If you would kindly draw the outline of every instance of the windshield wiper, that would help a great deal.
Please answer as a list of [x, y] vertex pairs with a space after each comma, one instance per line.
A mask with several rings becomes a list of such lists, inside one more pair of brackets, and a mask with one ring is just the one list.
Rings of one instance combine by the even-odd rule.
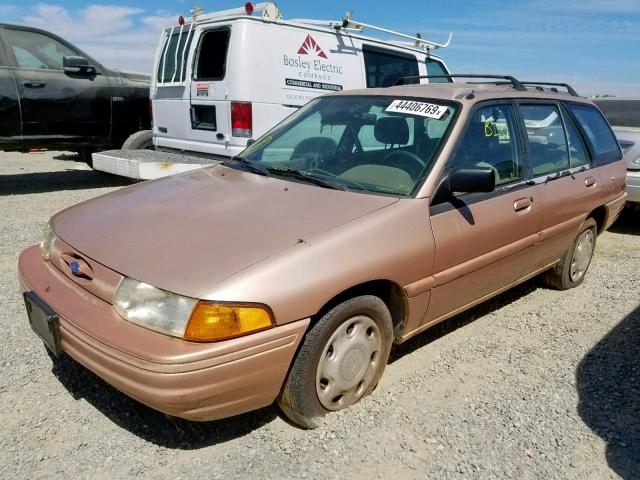
[[259, 167], [251, 162], [240, 156], [236, 156], [231, 159], [230, 162], [235, 162], [240, 165], [246, 170], [263, 176], [268, 176], [268, 170], [264, 168]]
[[303, 171], [284, 167], [272, 167], [267, 169], [268, 172], [280, 176], [287, 177], [311, 183], [320, 187], [346, 191], [350, 190], [346, 186], [337, 184], [312, 175]]

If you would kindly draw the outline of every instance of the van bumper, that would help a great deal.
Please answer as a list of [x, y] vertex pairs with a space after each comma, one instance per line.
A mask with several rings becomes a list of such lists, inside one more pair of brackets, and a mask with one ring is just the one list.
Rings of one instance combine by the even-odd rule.
[[32, 291], [59, 315], [60, 344], [63, 351], [107, 382], [129, 396], [161, 412], [191, 420], [202, 421], [224, 418], [270, 405], [277, 398], [299, 343], [309, 323], [309, 318], [236, 339], [212, 343], [189, 342], [157, 333], [135, 325], [122, 319], [109, 304], [94, 296], [67, 279], [49, 263], [42, 260], [39, 247], [35, 246], [24, 251], [19, 258], [19, 278], [23, 292]]
[[[240, 140], [245, 145], [219, 144], [208, 142], [166, 137], [154, 135], [154, 145], [160, 149], [165, 148], [177, 151], [181, 151], [186, 153], [191, 152], [205, 153], [210, 155], [222, 157], [225, 159], [231, 158], [236, 156], [246, 148], [246, 139]], [[235, 142], [240, 141], [236, 139]]]
[[635, 171], [633, 170], [627, 170], [626, 185], [625, 189], [628, 195], [627, 202], [640, 203], [640, 170]]

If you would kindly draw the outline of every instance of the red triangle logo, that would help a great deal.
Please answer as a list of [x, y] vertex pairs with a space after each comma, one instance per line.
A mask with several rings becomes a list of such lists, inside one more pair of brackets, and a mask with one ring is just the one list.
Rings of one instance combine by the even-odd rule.
[[308, 34], [305, 40], [302, 44], [298, 51], [298, 54], [314, 54], [319, 57], [327, 59], [328, 58], [324, 51], [320, 47], [310, 34]]

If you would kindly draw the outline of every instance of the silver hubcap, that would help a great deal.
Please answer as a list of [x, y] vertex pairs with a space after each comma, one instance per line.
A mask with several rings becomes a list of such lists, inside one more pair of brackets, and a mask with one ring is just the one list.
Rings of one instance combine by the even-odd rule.
[[573, 253], [573, 257], [571, 262], [570, 275], [572, 281], [575, 282], [581, 279], [584, 275], [590, 263], [594, 247], [594, 235], [592, 230], [588, 229], [581, 234], [579, 238]]
[[329, 410], [338, 410], [346, 407], [356, 402], [372, 383], [379, 365], [382, 348], [382, 340], [379, 328], [371, 318], [364, 316], [357, 316], [349, 319], [340, 325], [333, 333], [323, 348], [316, 375], [316, 389], [319, 400], [323, 407]]

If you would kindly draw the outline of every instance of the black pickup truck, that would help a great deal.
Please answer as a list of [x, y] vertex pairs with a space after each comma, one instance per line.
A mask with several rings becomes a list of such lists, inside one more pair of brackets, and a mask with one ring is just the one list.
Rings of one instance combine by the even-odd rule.
[[0, 24], [0, 151], [25, 151], [31, 148], [42, 148], [77, 151], [89, 163], [91, 151], [121, 146], [132, 133], [150, 128], [149, 76], [110, 70], [61, 38], [48, 32], [28, 27]]

